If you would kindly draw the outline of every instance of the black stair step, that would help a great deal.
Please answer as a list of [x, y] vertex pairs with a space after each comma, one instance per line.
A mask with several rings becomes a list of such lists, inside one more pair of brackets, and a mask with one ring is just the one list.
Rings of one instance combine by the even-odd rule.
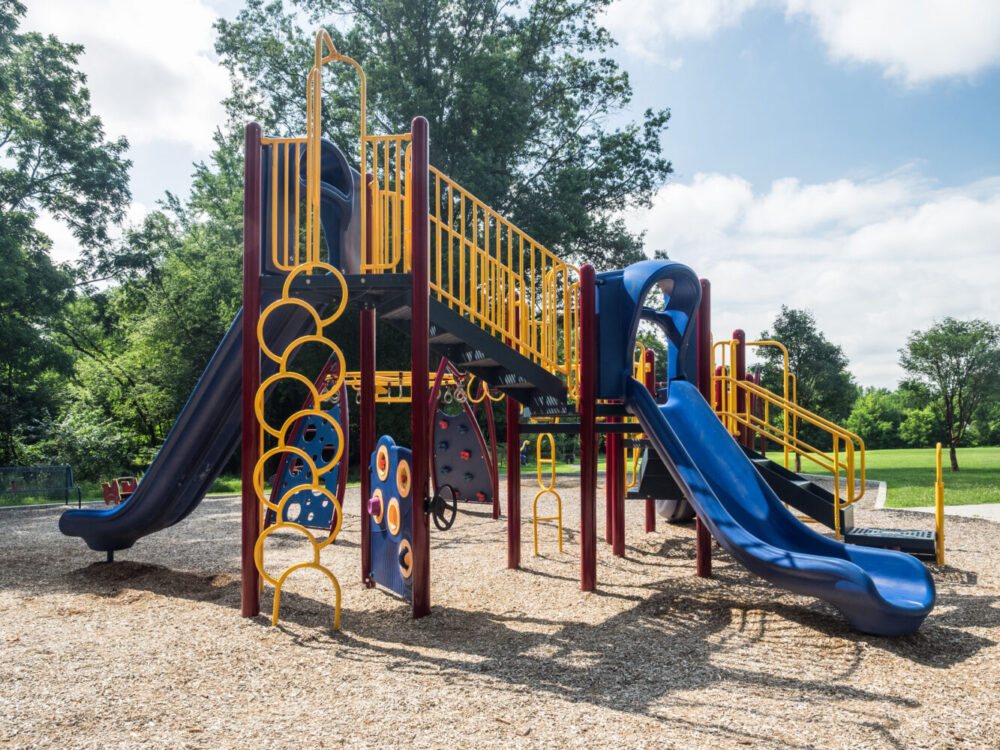
[[410, 305], [404, 305], [382, 313], [379, 317], [387, 321], [409, 321], [412, 317], [412, 311]]
[[[835, 528], [834, 515], [834, 496], [823, 488], [748, 448], [741, 446], [744, 451], [762, 477], [782, 502], [829, 528]], [[840, 528], [849, 528], [853, 526], [853, 505], [840, 509]]]
[[462, 344], [463, 342], [455, 335], [449, 332], [443, 332], [437, 333], [432, 330], [431, 334], [429, 338], [429, 342], [431, 345], [440, 344]]
[[845, 532], [844, 539], [847, 543], [864, 546], [898, 550], [922, 557], [935, 557], [937, 549], [937, 538], [935, 530], [908, 530], [855, 527]]
[[455, 362], [455, 365], [461, 369], [488, 367], [489, 368], [496, 368], [500, 364], [494, 359], [485, 355], [481, 352], [469, 352], [471, 359], [465, 359]]

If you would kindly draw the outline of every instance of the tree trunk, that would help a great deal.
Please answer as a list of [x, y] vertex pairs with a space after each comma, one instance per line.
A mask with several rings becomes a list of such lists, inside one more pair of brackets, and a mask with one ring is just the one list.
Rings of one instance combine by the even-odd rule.
[[959, 466], [957, 460], [957, 455], [956, 446], [955, 442], [949, 442], [949, 448], [951, 467], [952, 472], [959, 472]]

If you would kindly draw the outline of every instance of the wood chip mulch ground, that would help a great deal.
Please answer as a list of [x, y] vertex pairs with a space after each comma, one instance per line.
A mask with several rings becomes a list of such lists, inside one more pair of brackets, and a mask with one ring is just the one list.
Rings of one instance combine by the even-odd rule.
[[[831, 608], [814, 599], [789, 594], [747, 573], [717, 548], [712, 579], [694, 577], [694, 529], [659, 523], [656, 533], [644, 534], [642, 503], [629, 502], [626, 558], [618, 559], [600, 542], [597, 593], [579, 592], [579, 496], [572, 479], [562, 479], [566, 528], [563, 553], [557, 552], [554, 523], [540, 528], [542, 557], [531, 556], [530, 483], [524, 482], [523, 568], [506, 570], [506, 521], [492, 521], [486, 508], [464, 506], [451, 532], [432, 531], [432, 616], [413, 622], [408, 605], [390, 594], [360, 586], [358, 490], [349, 490], [343, 535], [323, 556], [343, 586], [342, 631], [332, 632], [332, 588], [315, 570], [295, 573], [287, 585], [280, 626], [270, 627], [271, 589], [265, 590], [260, 618], [239, 618], [239, 500], [209, 498], [182, 524], [141, 540], [112, 563], [57, 530], [58, 510], [10, 512], [0, 515], [0, 746], [94, 748], [354, 747], [961, 748], [1000, 747], [1000, 525], [981, 520], [948, 519], [948, 566], [933, 566], [939, 605], [916, 635], [892, 639], [855, 634]], [[901, 511], [858, 510], [859, 525], [924, 528], [932, 519]], [[275, 568], [301, 560], [303, 545], [289, 536], [268, 541], [268, 560]], [[602, 492], [597, 527], [604, 529]]]

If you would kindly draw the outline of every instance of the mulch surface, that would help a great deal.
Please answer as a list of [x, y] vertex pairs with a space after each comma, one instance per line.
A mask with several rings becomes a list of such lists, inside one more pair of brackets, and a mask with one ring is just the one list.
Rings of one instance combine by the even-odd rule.
[[[270, 627], [271, 588], [265, 589], [259, 618], [239, 618], [239, 499], [209, 498], [187, 520], [118, 554], [114, 564], [57, 531], [58, 510], [3, 515], [0, 546], [0, 744], [12, 747], [456, 747], [726, 747], [805, 748], [998, 747], [1000, 739], [1000, 525], [978, 519], [948, 519], [948, 566], [933, 566], [939, 604], [916, 635], [891, 639], [854, 633], [833, 609], [815, 599], [793, 595], [755, 577], [717, 548], [712, 579], [694, 577], [694, 528], [659, 523], [656, 533], [644, 534], [642, 503], [628, 503], [626, 558], [613, 558], [609, 544], [598, 542], [598, 591], [583, 595], [579, 589], [579, 495], [572, 479], [559, 480], [565, 514], [564, 552], [557, 551], [554, 523], [540, 525], [540, 558], [532, 555], [530, 509], [536, 487], [523, 486], [522, 568], [506, 570], [506, 521], [492, 521], [487, 508], [464, 506], [452, 531], [432, 533], [432, 616], [414, 622], [407, 604], [394, 595], [360, 586], [358, 489], [348, 491], [344, 530], [323, 556], [343, 588], [342, 630], [332, 631], [333, 589], [316, 570], [293, 573], [282, 596], [280, 625]], [[270, 571], [305, 560], [306, 548], [295, 535], [268, 540], [267, 559]], [[922, 528], [932, 520], [900, 511], [858, 510], [859, 525]], [[604, 531], [603, 491], [598, 502], [598, 532]]]

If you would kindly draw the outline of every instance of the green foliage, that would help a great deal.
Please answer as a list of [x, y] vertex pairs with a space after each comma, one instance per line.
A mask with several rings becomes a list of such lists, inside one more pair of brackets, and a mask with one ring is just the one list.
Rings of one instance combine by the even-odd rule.
[[[770, 330], [761, 333], [760, 340], [778, 340], [788, 349], [790, 370], [797, 378], [797, 400], [802, 407], [836, 423], [842, 423], [850, 414], [859, 390], [848, 368], [848, 360], [840, 346], [829, 342], [817, 328], [814, 316], [810, 311], [791, 309], [783, 305]], [[783, 392], [782, 372], [783, 360], [780, 350], [775, 347], [756, 348], [756, 357], [763, 362], [762, 383], [765, 388], [779, 394]], [[828, 438], [811, 425], [801, 423], [800, 434], [809, 442], [818, 447], [827, 447]]]
[[58, 407], [71, 360], [51, 335], [71, 294], [72, 278], [68, 270], [51, 263], [49, 240], [34, 227], [37, 211], [44, 210], [66, 223], [80, 242], [89, 247], [106, 239], [108, 225], [120, 219], [129, 199], [125, 139], [106, 143], [99, 118], [92, 115], [84, 76], [75, 68], [82, 47], [64, 44], [52, 36], [18, 32], [17, 26], [26, 9], [16, 0], [0, 0], [0, 288], [4, 289], [0, 301], [0, 464], [28, 460], [18, 435]]
[[636, 340], [648, 349], [652, 349], [655, 353], [655, 382], [666, 382], [668, 378], [668, 349], [667, 345], [663, 339], [652, 332], [641, 332], [637, 334]]
[[945, 432], [943, 438], [949, 447], [952, 471], [959, 471], [956, 450], [966, 435], [969, 427], [984, 405], [994, 402], [1000, 393], [1000, 326], [983, 320], [963, 321], [948, 317], [926, 330], [912, 332], [900, 353], [900, 364], [916, 382], [922, 383], [933, 397]]
[[135, 436], [123, 431], [118, 423], [80, 401], [75, 401], [57, 422], [42, 423], [36, 428], [43, 437], [32, 442], [25, 450], [25, 463], [38, 464], [70, 465], [73, 469], [75, 478], [79, 480], [101, 481], [113, 476], [128, 474], [135, 470], [134, 458], [136, 446]]
[[[672, 170], [660, 150], [670, 111], [646, 111], [638, 121], [612, 128], [632, 99], [628, 75], [607, 55], [615, 43], [597, 19], [607, 0], [543, 0], [506, 4], [477, 0], [293, 0], [291, 4], [250, 0], [234, 21], [219, 20], [217, 51], [232, 77], [233, 93], [226, 103], [233, 126], [255, 119], [276, 136], [304, 133], [303, 97], [313, 57], [312, 35], [298, 22], [303, 14], [317, 26], [336, 16], [341, 23], [330, 32], [338, 49], [356, 59], [367, 73], [370, 133], [408, 132], [412, 117], [423, 114], [430, 122], [431, 162], [557, 254], [617, 268], [642, 256], [642, 237], [628, 232], [620, 215], [625, 208], [645, 205]], [[358, 82], [356, 73], [345, 64], [325, 67], [324, 125], [349, 155], [356, 149], [358, 126]]]
[[940, 425], [934, 408], [929, 405], [921, 409], [912, 409], [905, 412], [905, 417], [899, 426], [898, 431], [900, 440], [906, 447], [919, 448], [931, 447], [935, 442], [935, 437], [940, 434]]
[[864, 439], [866, 448], [874, 449], [898, 447], [899, 441], [899, 428], [904, 419], [904, 414], [899, 397], [886, 389], [872, 389], [867, 390], [855, 403], [845, 426], [851, 431], [859, 435]]
[[0, 0], [0, 89], [0, 213], [45, 209], [68, 225], [82, 245], [93, 246], [107, 239], [107, 226], [120, 220], [129, 201], [127, 143], [124, 137], [113, 142], [105, 141], [101, 120], [92, 114], [84, 75], [75, 68], [83, 47], [36, 33], [17, 33], [17, 24], [25, 9], [17, 0]]
[[66, 374], [69, 369], [69, 360], [48, 334], [49, 321], [60, 314], [71, 281], [68, 273], [52, 264], [48, 254], [49, 241], [31, 227], [33, 215], [24, 213], [0, 212], [0, 308], [0, 464], [14, 464], [19, 460], [15, 437], [19, 426], [45, 412], [54, 410], [58, 402], [59, 380], [51, 375]]

